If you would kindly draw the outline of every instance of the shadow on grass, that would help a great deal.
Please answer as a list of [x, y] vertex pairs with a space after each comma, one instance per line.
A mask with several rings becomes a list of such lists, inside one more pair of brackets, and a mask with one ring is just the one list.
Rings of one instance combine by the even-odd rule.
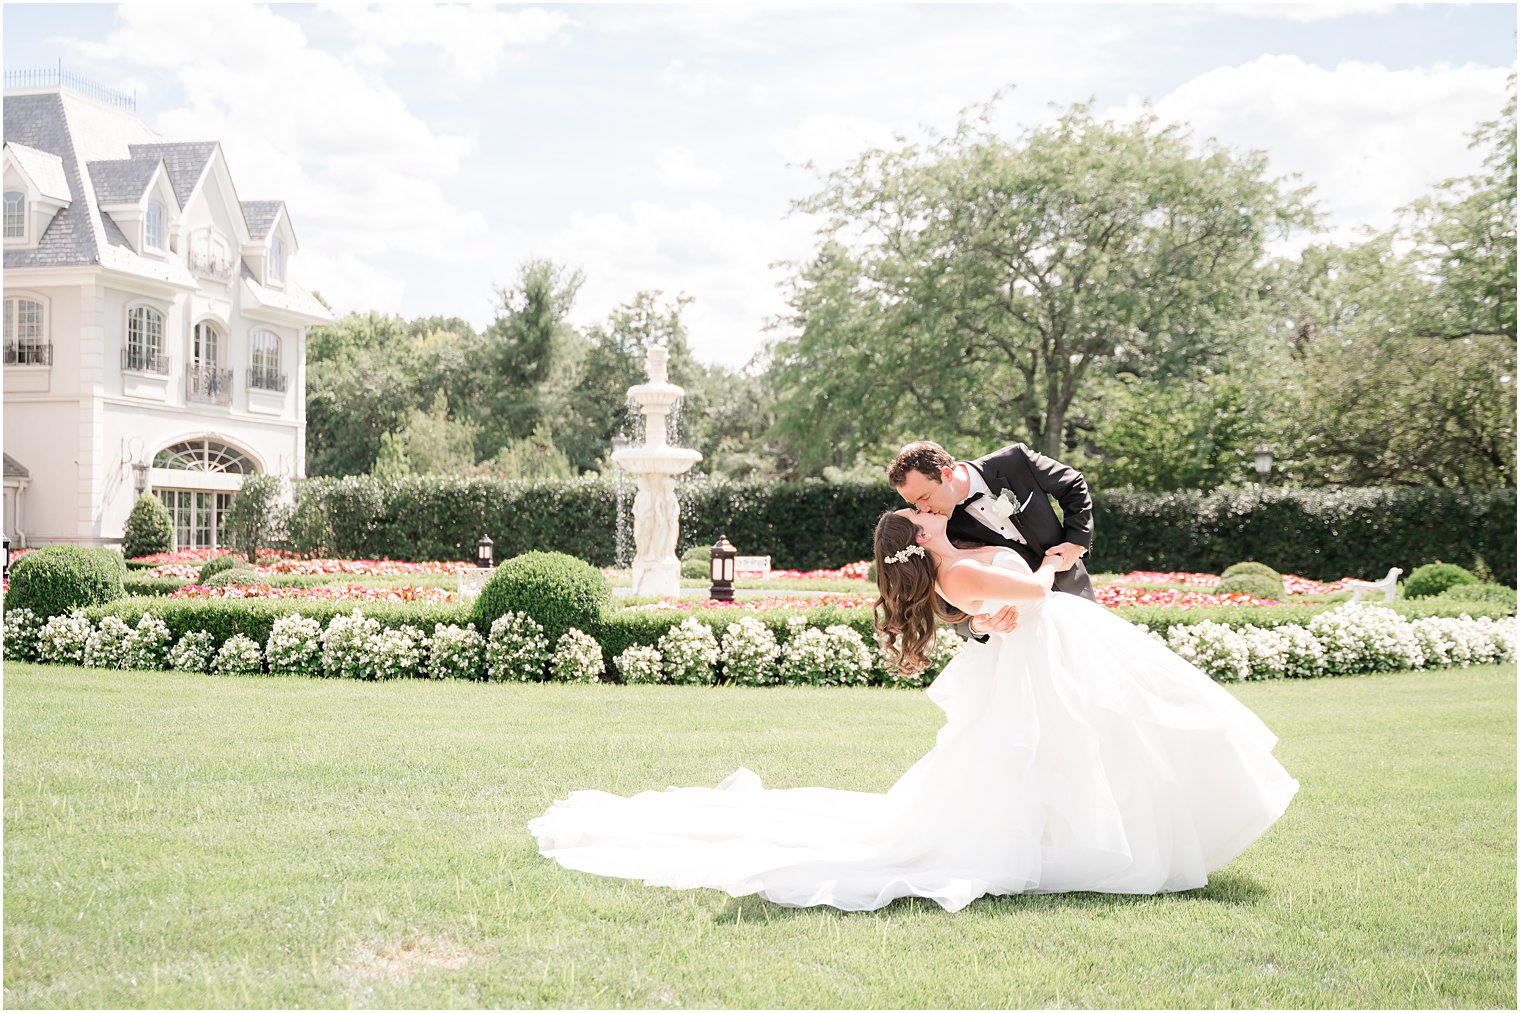
[[[1140, 906], [1199, 901], [1230, 905], [1254, 905], [1267, 895], [1268, 889], [1256, 880], [1238, 873], [1222, 872], [1212, 876], [1207, 886], [1196, 890], [1158, 894], [1110, 894], [1087, 892], [1059, 893], [1034, 893], [981, 897], [964, 910], [984, 914], [1076, 910], [1109, 911]], [[844, 918], [879, 915], [884, 912], [895, 914], [926, 914], [953, 917], [936, 903], [924, 898], [901, 898], [877, 911], [849, 912], [825, 906], [805, 908], [781, 906], [754, 895], [729, 900], [713, 917], [713, 923], [718, 925], [782, 921], [803, 917], [822, 916]]]

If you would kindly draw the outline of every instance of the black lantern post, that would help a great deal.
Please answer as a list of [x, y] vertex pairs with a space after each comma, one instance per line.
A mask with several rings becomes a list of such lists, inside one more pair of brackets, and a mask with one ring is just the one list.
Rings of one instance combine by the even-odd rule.
[[1265, 488], [1274, 462], [1274, 455], [1271, 447], [1263, 443], [1254, 450], [1255, 468], [1260, 480], [1260, 484]]
[[0, 550], [0, 560], [3, 560], [3, 577], [8, 580], [9, 573], [10, 553], [10, 541], [8, 535], [0, 534], [0, 545], [4, 545]]
[[733, 584], [735, 575], [735, 562], [738, 552], [723, 534], [712, 547], [710, 566], [711, 586], [709, 590], [710, 599], [727, 602], [733, 600], [734, 596]]
[[494, 568], [493, 553], [493, 543], [488, 535], [482, 535], [477, 544], [478, 567], [483, 568]]

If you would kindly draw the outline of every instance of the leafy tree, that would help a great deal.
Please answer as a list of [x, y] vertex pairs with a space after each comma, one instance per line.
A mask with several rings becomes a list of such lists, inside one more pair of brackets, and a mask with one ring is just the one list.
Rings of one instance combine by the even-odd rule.
[[481, 392], [481, 427], [476, 444], [477, 456], [485, 459], [512, 440], [528, 436], [547, 420], [554, 418], [555, 389], [568, 387], [574, 366], [583, 353], [584, 341], [567, 320], [583, 278], [582, 274], [540, 259], [524, 263], [513, 286], [497, 290], [498, 314], [483, 336], [482, 364], [486, 382]]
[[244, 476], [240, 489], [233, 497], [224, 520], [225, 526], [236, 547], [245, 554], [250, 563], [257, 562], [257, 551], [260, 547], [273, 544], [283, 533], [284, 509], [279, 501], [282, 482], [278, 476], [265, 474], [250, 474]]
[[478, 430], [477, 426], [450, 418], [447, 395], [440, 389], [435, 395], [430, 411], [410, 409], [405, 427], [400, 432], [384, 434], [373, 473], [378, 477], [397, 478], [412, 475], [452, 475], [464, 473], [474, 464], [474, 445]]
[[[823, 249], [792, 286], [791, 334], [774, 351], [779, 424], [795, 434], [808, 427], [832, 455], [852, 456], [857, 449], [910, 428], [986, 440], [989, 433], [1022, 438], [1048, 453], [1060, 454], [1068, 415], [1091, 381], [1120, 365], [1140, 375], [1159, 376], [1202, 368], [1228, 358], [1229, 321], [1243, 311], [1269, 239], [1312, 221], [1305, 193], [1266, 177], [1266, 156], [1212, 148], [1195, 155], [1186, 132], [1147, 113], [1129, 126], [1101, 122], [1080, 104], [1011, 144], [993, 133], [984, 116], [931, 143], [869, 151], [797, 206], [823, 218]], [[819, 464], [820, 452], [803, 448], [803, 463]]]
[[123, 539], [123, 554], [125, 558], [134, 558], [155, 553], [168, 552], [172, 546], [174, 533], [172, 516], [160, 500], [149, 492], [144, 492], [138, 498], [126, 522]]

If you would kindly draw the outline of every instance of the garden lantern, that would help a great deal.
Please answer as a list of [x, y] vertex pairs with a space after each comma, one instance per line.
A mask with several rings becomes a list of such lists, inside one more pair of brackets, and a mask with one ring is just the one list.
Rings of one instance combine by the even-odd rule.
[[1254, 450], [1255, 464], [1255, 469], [1259, 477], [1262, 487], [1266, 485], [1274, 462], [1274, 455], [1271, 447], [1263, 443]]
[[3, 577], [8, 580], [9, 573], [10, 551], [10, 541], [8, 535], [0, 534], [0, 561], [3, 561]]
[[494, 567], [493, 556], [493, 543], [488, 535], [482, 535], [477, 544], [478, 567], [483, 568], [490, 568]]
[[142, 462], [137, 462], [132, 465], [134, 473], [134, 483], [136, 492], [140, 495], [147, 490], [148, 480], [149, 464]]
[[732, 601], [734, 597], [733, 587], [737, 549], [721, 534], [719, 540], [712, 546], [710, 566], [711, 586], [709, 590], [710, 599], [721, 601]]

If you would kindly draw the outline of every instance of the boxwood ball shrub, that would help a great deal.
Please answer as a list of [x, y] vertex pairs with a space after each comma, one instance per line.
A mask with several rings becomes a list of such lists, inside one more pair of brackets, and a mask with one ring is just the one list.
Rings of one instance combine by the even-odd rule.
[[124, 563], [120, 556], [110, 549], [96, 549], [59, 545], [39, 548], [20, 558], [11, 568], [11, 581], [6, 603], [8, 607], [27, 608], [43, 619], [91, 606], [110, 602], [125, 597], [123, 583]]
[[198, 583], [203, 586], [216, 587], [255, 584], [263, 582], [263, 578], [251, 568], [246, 566], [226, 567]]
[[1220, 574], [1221, 578], [1226, 578], [1241, 574], [1249, 574], [1273, 578], [1279, 578], [1280, 574], [1270, 566], [1256, 561], [1243, 561], [1231, 565]]
[[478, 597], [476, 623], [477, 629], [490, 630], [497, 619], [510, 612], [519, 612], [532, 617], [541, 627], [550, 644], [555, 644], [573, 627], [596, 636], [600, 630], [602, 614], [611, 597], [607, 580], [595, 567], [571, 556], [555, 552], [530, 552], [507, 560], [498, 566]]
[[1517, 593], [1515, 589], [1493, 583], [1465, 583], [1451, 586], [1435, 597], [1441, 599], [1468, 602], [1489, 602], [1506, 605], [1513, 610], [1517, 603]]
[[195, 583], [202, 585], [206, 585], [210, 578], [217, 574], [227, 570], [239, 567], [247, 568], [248, 564], [246, 560], [234, 555], [215, 556], [202, 565]]
[[138, 498], [126, 522], [123, 537], [123, 558], [132, 558], [170, 551], [173, 539], [173, 523], [171, 515], [161, 501], [151, 493], [145, 491]]
[[702, 579], [710, 577], [711, 555], [711, 548], [701, 544], [692, 546], [681, 554], [681, 577], [692, 579]]
[[1251, 595], [1257, 598], [1269, 600], [1282, 600], [1286, 596], [1282, 578], [1277, 576], [1266, 576], [1254, 573], [1240, 573], [1222, 578], [1214, 590], [1217, 594], [1234, 593], [1242, 593]]
[[1405, 597], [1410, 598], [1419, 598], [1436, 596], [1455, 586], [1479, 583], [1477, 577], [1469, 571], [1457, 565], [1439, 562], [1418, 566], [1405, 580]]

